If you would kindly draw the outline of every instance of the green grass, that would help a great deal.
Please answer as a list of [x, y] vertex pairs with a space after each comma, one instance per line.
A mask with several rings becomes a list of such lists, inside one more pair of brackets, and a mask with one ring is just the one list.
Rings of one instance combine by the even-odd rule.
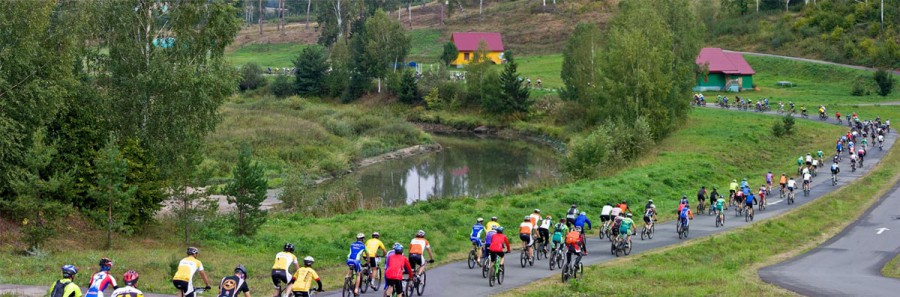
[[523, 56], [516, 59], [519, 64], [518, 70], [521, 76], [531, 78], [533, 86], [537, 80], [540, 77], [544, 88], [549, 88], [558, 89], [563, 87], [563, 83], [560, 76], [563, 59], [562, 54], [552, 54], [554, 55], [531, 56]]
[[[386, 243], [407, 242], [416, 229], [426, 230], [440, 263], [463, 258], [469, 247], [468, 228], [476, 217], [499, 216], [501, 224], [513, 224], [534, 208], [540, 208], [550, 215], [560, 217], [571, 203], [578, 203], [583, 210], [596, 215], [604, 202], [626, 198], [632, 205], [643, 204], [648, 197], [653, 198], [660, 209], [664, 218], [672, 218], [679, 197], [697, 190], [698, 185], [722, 186], [732, 178], [748, 177], [755, 182], [762, 182], [764, 171], [771, 169], [778, 171], [792, 169], [793, 157], [830, 143], [829, 139], [814, 136], [834, 134], [841, 129], [834, 126], [805, 121], [798, 123], [797, 137], [789, 139], [773, 139], [768, 128], [777, 118], [754, 114], [705, 109], [694, 110], [684, 128], [665, 140], [643, 158], [626, 166], [616, 174], [557, 186], [520, 190], [520, 194], [500, 194], [479, 199], [467, 198], [434, 200], [401, 207], [369, 210], [318, 218], [303, 213], [270, 215], [270, 219], [253, 239], [237, 238], [231, 234], [224, 220], [215, 220], [212, 225], [195, 233], [196, 243], [201, 249], [201, 259], [214, 280], [230, 272], [234, 265], [241, 263], [249, 268], [253, 288], [267, 288], [269, 268], [274, 255], [286, 241], [297, 244], [298, 256], [313, 255], [327, 287], [335, 289], [340, 283], [347, 246], [357, 232], [380, 231]], [[102, 250], [85, 239], [103, 237], [102, 231], [86, 227], [69, 227], [66, 234], [79, 234], [78, 238], [60, 238], [50, 245], [55, 251], [43, 258], [24, 257], [16, 253], [12, 245], [0, 246], [0, 273], [8, 283], [33, 284], [49, 284], [56, 275], [51, 274], [60, 264], [72, 262], [84, 268], [94, 267], [97, 257], [108, 256], [117, 262], [116, 274], [125, 269], [137, 269], [142, 275], [142, 288], [149, 292], [173, 293], [169, 280], [172, 273], [170, 264], [178, 260], [184, 248], [177, 230], [166, 220], [160, 225], [151, 226], [148, 235], [115, 239], [119, 246], [113, 251]]]
[[896, 256], [898, 257], [893, 258], [890, 262], [885, 265], [881, 271], [882, 275], [889, 277], [896, 278], [900, 278], [900, 255]]
[[227, 61], [233, 65], [238, 66], [253, 62], [264, 68], [269, 67], [293, 67], [293, 61], [307, 45], [303, 44], [289, 43], [283, 43], [281, 44], [250, 44], [237, 49], [225, 55]]
[[383, 109], [373, 108], [364, 109], [357, 105], [339, 105], [295, 97], [280, 99], [268, 96], [261, 97], [238, 95], [221, 108], [223, 120], [207, 139], [207, 157], [201, 167], [216, 177], [224, 178], [229, 176], [241, 144], [246, 143], [252, 148], [255, 156], [265, 168], [271, 181], [281, 177], [288, 168], [314, 177], [341, 173], [351, 168], [354, 161], [410, 146], [431, 142], [430, 137], [402, 119]]
[[446, 41], [442, 41], [442, 31], [437, 29], [417, 29], [409, 31], [408, 32], [411, 42], [411, 48], [407, 59], [411, 61], [415, 61], [419, 63], [434, 63], [438, 62], [443, 50], [443, 46]]
[[587, 267], [584, 277], [572, 284], [561, 284], [555, 276], [506, 293], [505, 296], [590, 296], [613, 292], [624, 295], [671, 296], [707, 296], [711, 295], [732, 296], [789, 296], [793, 294], [775, 286], [762, 282], [757, 275], [757, 269], [795, 256], [823, 242], [844, 228], [858, 217], [900, 179], [900, 155], [892, 150], [873, 171], [850, 185], [773, 219], [757, 222], [750, 226], [700, 239], [696, 239], [682, 245], [633, 256], [599, 265]]

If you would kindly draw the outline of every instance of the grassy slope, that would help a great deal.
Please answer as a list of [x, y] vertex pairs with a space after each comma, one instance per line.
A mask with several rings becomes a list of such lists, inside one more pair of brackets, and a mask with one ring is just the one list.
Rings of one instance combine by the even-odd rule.
[[[812, 122], [799, 123], [796, 138], [770, 142], [769, 127], [775, 118], [749, 113], [738, 113], [707, 109], [694, 110], [685, 127], [663, 142], [646, 157], [611, 176], [542, 189], [522, 194], [496, 196], [477, 200], [470, 198], [437, 200], [398, 208], [362, 211], [325, 218], [314, 218], [304, 214], [274, 214], [253, 240], [232, 237], [222, 221], [196, 235], [203, 239], [201, 259], [215, 280], [240, 262], [249, 268], [254, 288], [268, 288], [268, 272], [273, 256], [284, 242], [292, 242], [298, 245], [298, 254], [315, 256], [325, 284], [332, 289], [338, 285], [349, 240], [358, 232], [380, 231], [386, 242], [406, 242], [417, 228], [426, 230], [440, 262], [461, 258], [468, 249], [468, 227], [476, 217], [498, 216], [503, 224], [514, 222], [534, 208], [540, 208], [557, 218], [575, 201], [595, 217], [603, 203], [611, 200], [627, 199], [633, 204], [642, 204], [648, 196], [653, 198], [661, 209], [673, 209], [681, 193], [692, 193], [701, 183], [708, 186], [721, 185], [732, 178], [746, 176], [755, 182], [761, 182], [763, 173], [768, 169], [789, 170], [794, 156], [826, 145], [830, 141], [812, 136], [835, 134], [841, 128]], [[43, 258], [24, 257], [13, 254], [11, 246], [0, 247], [0, 283], [47, 284], [54, 276], [47, 273], [63, 262], [73, 262], [81, 267], [93, 267], [97, 258], [102, 255], [112, 257], [117, 263], [117, 269], [137, 269], [142, 275], [142, 288], [149, 292], [172, 292], [169, 282], [170, 264], [178, 260], [184, 249], [170, 223], [154, 227], [148, 236], [117, 241], [122, 245], [114, 251], [103, 251], [88, 243], [86, 239], [103, 236], [88, 232], [76, 239], [59, 239], [54, 247], [79, 247], [55, 252]], [[674, 213], [662, 212], [665, 218], [672, 218]], [[812, 144], [801, 139], [816, 139]]]
[[226, 60], [233, 65], [242, 65], [251, 62], [255, 63], [264, 68], [269, 67], [293, 67], [293, 61], [307, 45], [295, 43], [284, 43], [280, 44], [248, 44], [226, 54]]
[[237, 152], [243, 142], [249, 144], [266, 169], [269, 177], [276, 180], [289, 166], [313, 176], [342, 172], [350, 168], [351, 162], [413, 145], [431, 142], [430, 137], [413, 126], [383, 109], [369, 108], [363, 111], [356, 105], [339, 105], [312, 101], [295, 97], [283, 99], [238, 96], [222, 107], [223, 122], [218, 125], [217, 131], [209, 136], [207, 142], [207, 160], [202, 165], [218, 177], [230, 176], [231, 166], [236, 160]]
[[896, 278], [900, 278], [900, 255], [896, 256], [898, 257], [893, 258], [890, 262], [885, 265], [881, 271], [884, 276]]
[[755, 223], [751, 226], [701, 239], [696, 239], [683, 245], [610, 262], [606, 264], [588, 267], [582, 282], [567, 285], [559, 283], [556, 276], [509, 292], [505, 296], [583, 295], [590, 296], [610, 292], [617, 292], [624, 295], [655, 295], [678, 296], [716, 295], [731, 296], [744, 295], [757, 296], [794, 295], [784, 290], [762, 282], [757, 275], [757, 269], [792, 257], [823, 242], [837, 233], [853, 221], [845, 218], [856, 218], [889, 189], [900, 179], [900, 155], [895, 150], [890, 152], [876, 168], [859, 181], [774, 219]]

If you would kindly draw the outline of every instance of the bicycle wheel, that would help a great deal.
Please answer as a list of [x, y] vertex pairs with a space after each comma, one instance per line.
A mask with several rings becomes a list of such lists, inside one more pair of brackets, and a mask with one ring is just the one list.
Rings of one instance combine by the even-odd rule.
[[554, 268], [556, 264], [556, 254], [554, 253], [550, 255], [549, 260], [549, 267], [551, 271], [555, 269]]
[[754, 218], [755, 214], [753, 213], [751, 213], [750, 216], [750, 221], [752, 222]]
[[623, 249], [618, 246], [621, 244], [617, 244], [615, 248], [615, 255], [616, 257], [620, 257], [623, 251]]
[[503, 269], [501, 268], [498, 273], [497, 281], [498, 285], [501, 285], [504, 280], [505, 276], [505, 269]]
[[423, 271], [419, 278], [419, 282], [417, 286], [416, 287], [417, 295], [420, 296], [423, 294], [427, 283], [427, 271]]
[[376, 269], [376, 273], [378, 273], [375, 275], [376, 279], [374, 280], [374, 284], [373, 291], [375, 291], [377, 292], [382, 285], [383, 273], [381, 266]]
[[414, 292], [414, 281], [415, 280], [412, 279], [408, 280], [406, 285], [405, 292], [404, 296], [412, 296], [412, 295]]
[[353, 296], [353, 285], [350, 277], [345, 277], [345, 279], [342, 291], [342, 296], [345, 297], [349, 297]]
[[569, 269], [569, 265], [565, 265], [561, 273], [562, 282], [567, 282], [569, 277], [568, 273], [570, 268]]
[[526, 267], [527, 261], [526, 253], [524, 248], [520, 254], [520, 263], [522, 268]]
[[557, 254], [557, 268], [562, 269], [564, 264], [563, 262], [564, 258], [564, 256], [561, 249]]
[[604, 237], [605, 230], [605, 226], [604, 225], [598, 233], [599, 233], [599, 238], [602, 240]]
[[611, 242], [611, 255], [615, 255], [616, 249], [616, 245], [614, 241], [612, 244]]
[[625, 255], [629, 255], [632, 249], [632, 244], [630, 240], [629, 240], [627, 245], [624, 248], [624, 253]]
[[644, 240], [648, 232], [647, 228], [646, 227], [646, 226], [642, 228], [641, 236], [641, 240]]
[[544, 244], [543, 242], [539, 244], [537, 251], [535, 251], [535, 256], [538, 261], [542, 259], [542, 255], [544, 248]]
[[680, 223], [676, 223], [678, 224], [677, 229], [678, 238], [681, 239], [683, 238], [682, 225], [681, 227]]
[[750, 220], [750, 212], [748, 209], [747, 213], [746, 211], [744, 216], [745, 218], [745, 222], [749, 222]]
[[721, 220], [720, 216], [717, 215], [715, 219], [715, 227], [718, 228], [721, 226]]
[[652, 239], [654, 235], [655, 231], [655, 224], [652, 224], [650, 228], [648, 234], [648, 239]]
[[488, 273], [490, 269], [493, 265], [492, 265], [493, 263], [489, 260], [487, 261], [486, 261], [485, 265], [482, 266], [482, 274], [483, 278], [487, 278], [488, 277]]
[[361, 283], [359, 288], [360, 294], [362, 294], [366, 293], [369, 287], [369, 285], [371, 281], [371, 273], [366, 273], [369, 272], [369, 268], [367, 267], [362, 268], [365, 269], [363, 274], [360, 276], [361, 280], [360, 278]]
[[476, 258], [477, 256], [475, 251], [473, 250], [471, 250], [468, 256], [467, 262], [469, 269], [473, 269], [475, 267], [476, 263]]
[[684, 238], [687, 238], [689, 233], [689, 226], [685, 226], [683, 229]]

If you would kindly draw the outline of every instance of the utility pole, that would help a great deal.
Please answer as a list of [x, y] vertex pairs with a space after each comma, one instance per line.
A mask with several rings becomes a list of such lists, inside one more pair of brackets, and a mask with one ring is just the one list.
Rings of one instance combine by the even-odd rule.
[[307, 10], [306, 19], [306, 29], [310, 28], [309, 27], [310, 22], [310, 18], [311, 4], [312, 0], [308, 0]]
[[280, 23], [281, 29], [281, 35], [285, 35], [284, 13], [284, 10], [285, 0], [279, 0], [279, 10], [281, 21], [281, 25]]
[[884, 0], [881, 0], [881, 11], [880, 15], [881, 21], [881, 30], [883, 33], [884, 29]]
[[263, 14], [264, 12], [262, 0], [259, 0], [259, 34], [262, 35], [263, 33], [263, 18], [264, 20]]

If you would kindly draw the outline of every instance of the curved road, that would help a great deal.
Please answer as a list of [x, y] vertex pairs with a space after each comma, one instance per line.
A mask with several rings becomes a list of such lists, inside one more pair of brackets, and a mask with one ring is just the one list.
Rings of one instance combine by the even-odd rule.
[[837, 235], [822, 245], [796, 258], [760, 270], [759, 274], [764, 282], [775, 284], [801, 294], [811, 296], [900, 296], [900, 279], [882, 277], [881, 270], [884, 265], [900, 252], [900, 183], [898, 183], [859, 219]]
[[[519, 250], [508, 255], [507, 269], [504, 284], [489, 287], [487, 279], [482, 278], [479, 268], [469, 270], [464, 260], [428, 269], [428, 281], [425, 296], [485, 296], [500, 293], [544, 278], [561, 276], [559, 270], [549, 271], [547, 260], [535, 261], [534, 265], [523, 268], [518, 264]], [[736, 217], [733, 210], [726, 212], [726, 226], [716, 229], [714, 217], [705, 215], [696, 215], [691, 224], [690, 238], [703, 237], [746, 225], [742, 217]], [[657, 224], [655, 239], [641, 241], [638, 236], [633, 238], [633, 254], [681, 243], [675, 232], [675, 221]], [[600, 239], [596, 235], [589, 237], [587, 245], [590, 253], [582, 259], [586, 265], [601, 263], [615, 259], [611, 254], [609, 241]], [[828, 193], [835, 189], [830, 183], [830, 174], [825, 173], [815, 179], [809, 197], [803, 197], [802, 192], [797, 195], [796, 204], [803, 204]], [[853, 173], [848, 169], [840, 175], [838, 186], [844, 186], [868, 172], [879, 161], [886, 151], [874, 151], [867, 158], [866, 166]], [[763, 220], [792, 209], [786, 202], [776, 196], [769, 200], [767, 210], [756, 213], [756, 221]], [[885, 149], [889, 151], [898, 135], [895, 131], [885, 141]], [[340, 296], [341, 291], [328, 291], [321, 296]], [[370, 290], [365, 296], [380, 296], [381, 291], [374, 293]], [[517, 247], [522, 243], [515, 239], [513, 245]], [[831, 118], [829, 122], [837, 124]], [[849, 167], [845, 160], [844, 167]], [[900, 233], [900, 225], [896, 228]]]

